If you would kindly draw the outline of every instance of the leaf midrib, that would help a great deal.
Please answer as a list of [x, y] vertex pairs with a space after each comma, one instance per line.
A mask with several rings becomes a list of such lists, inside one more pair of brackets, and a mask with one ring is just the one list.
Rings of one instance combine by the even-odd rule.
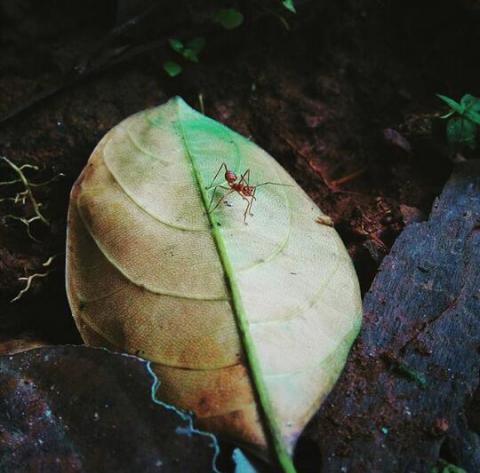
[[251, 379], [260, 403], [261, 417], [265, 418], [267, 438], [270, 437], [271, 445], [276, 454], [279, 463], [285, 473], [296, 473], [293, 463], [285, 448], [281, 435], [280, 428], [274, 414], [267, 388], [264, 382], [255, 345], [251, 336], [244, 306], [242, 301], [240, 289], [226, 248], [224, 239], [219, 229], [219, 223], [213, 212], [207, 212], [209, 199], [205, 189], [205, 184], [188, 145], [188, 140], [182, 122], [182, 99], [176, 98], [176, 104], [178, 120], [176, 124], [184, 145], [186, 155], [192, 167], [194, 180], [200, 193], [201, 200], [209, 221], [212, 235], [225, 276], [226, 281], [230, 292], [232, 309], [239, 332], [240, 338], [245, 352]]

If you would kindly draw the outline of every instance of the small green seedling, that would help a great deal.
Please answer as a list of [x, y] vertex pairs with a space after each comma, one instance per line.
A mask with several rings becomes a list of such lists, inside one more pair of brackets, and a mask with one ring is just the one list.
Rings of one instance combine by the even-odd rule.
[[[188, 61], [198, 63], [200, 52], [204, 49], [206, 42], [205, 37], [197, 37], [185, 43], [181, 40], [177, 38], [170, 38], [168, 42], [171, 49]], [[210, 16], [210, 20], [227, 30], [232, 30], [241, 26], [244, 22], [244, 16], [242, 12], [234, 8], [220, 8]], [[177, 61], [170, 60], [163, 62], [163, 70], [171, 77], [175, 77], [181, 74], [183, 70], [182, 66]], [[294, 0], [280, 0], [283, 7], [295, 14], [296, 12]], [[270, 12], [277, 16], [288, 31], [290, 28], [286, 20], [279, 14], [275, 12]]]
[[282, 3], [286, 9], [287, 9], [293, 13], [296, 13], [295, 5], [293, 0], [282, 0]]
[[163, 63], [163, 67], [166, 73], [171, 77], [175, 77], [182, 73], [183, 68], [177, 63], [173, 61], [167, 61]]
[[[206, 41], [204, 37], [196, 37], [185, 43], [179, 39], [175, 38], [170, 38], [168, 42], [172, 50], [179, 54], [185, 59], [192, 62], [197, 63], [199, 62], [199, 56], [201, 52], [205, 47]], [[183, 70], [182, 66], [176, 62], [171, 60], [164, 62], [163, 67], [166, 73], [171, 77], [177, 77]]]
[[449, 97], [437, 94], [438, 97], [446, 103], [452, 110], [441, 118], [448, 119], [447, 128], [447, 140], [450, 147], [455, 150], [466, 147], [471, 149], [475, 149], [478, 129], [480, 126], [480, 99], [468, 94], [463, 96], [459, 103]]
[[199, 63], [199, 56], [201, 52], [205, 47], [206, 41], [204, 37], [196, 37], [184, 44], [182, 41], [176, 38], [172, 38], [168, 39], [170, 47], [184, 58], [192, 62]]
[[455, 465], [449, 463], [443, 460], [439, 460], [438, 465], [434, 467], [430, 470], [430, 473], [467, 473], [464, 469]]
[[222, 9], [217, 10], [213, 17], [213, 21], [219, 24], [224, 28], [228, 30], [232, 30], [238, 27], [242, 24], [244, 20], [244, 16], [241, 12], [237, 10], [232, 8]]

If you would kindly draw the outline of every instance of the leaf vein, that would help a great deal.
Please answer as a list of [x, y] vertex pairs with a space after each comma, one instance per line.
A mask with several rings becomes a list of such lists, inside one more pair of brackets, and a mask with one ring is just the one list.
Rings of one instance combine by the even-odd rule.
[[102, 158], [105, 165], [113, 179], [120, 189], [135, 205], [137, 207], [147, 215], [154, 220], [168, 227], [183, 231], [196, 232], [207, 232], [208, 230], [202, 227], [189, 227], [182, 225], [176, 224], [163, 220], [151, 212], [147, 209], [139, 202], [135, 198], [120, 182], [109, 165], [107, 160]]
[[114, 260], [111, 256], [109, 256], [105, 249], [90, 229], [79, 208], [77, 207], [78, 214], [79, 214], [86, 231], [95, 243], [98, 249], [109, 263], [132, 284], [154, 294], [189, 300], [212, 301], [217, 301], [230, 300], [223, 295], [221, 296], [188, 295], [174, 291], [170, 291], [162, 289], [160, 290], [150, 287], [145, 284], [133, 280], [126, 273]]
[[[195, 368], [167, 363], [164, 361], [157, 360], [149, 357], [149, 361], [159, 366], [171, 369], [187, 371], [193, 371], [204, 372], [217, 371], [225, 369], [229, 369], [237, 366], [242, 365], [241, 361], [232, 364], [214, 368]], [[101, 337], [105, 339], [109, 344], [119, 352], [123, 352], [122, 345], [123, 344], [119, 343], [111, 337], [106, 335], [94, 322], [87, 318], [83, 317], [81, 321], [97, 334]]]
[[326, 289], [340, 267], [340, 262], [338, 257], [337, 262], [335, 268], [329, 276], [324, 278], [324, 282], [320, 286], [318, 290], [314, 294], [312, 298], [305, 304], [299, 307], [298, 312], [296, 312], [292, 315], [285, 317], [273, 319], [250, 322], [250, 327], [254, 326], [272, 323], [284, 323], [298, 318], [307, 311], [315, 305], [322, 297], [323, 293]]

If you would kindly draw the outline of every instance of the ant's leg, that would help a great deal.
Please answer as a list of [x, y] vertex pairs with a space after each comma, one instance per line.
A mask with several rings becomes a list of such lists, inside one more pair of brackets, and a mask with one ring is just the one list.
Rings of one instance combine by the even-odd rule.
[[253, 216], [255, 215], [252, 212], [252, 208], [254, 200], [256, 200], [255, 196], [253, 194], [250, 199], [249, 203], [247, 207], [246, 212], [248, 211], [248, 215]]
[[221, 203], [227, 196], [235, 191], [231, 189], [229, 189], [229, 191], [224, 194], [217, 202], [213, 208], [209, 209], [207, 213], [212, 213]]
[[220, 166], [217, 172], [211, 182], [209, 186], [205, 188], [207, 189], [207, 190], [213, 187], [213, 184], [220, 173], [223, 167], [224, 168], [226, 173], [228, 170], [227, 166], [225, 162], [223, 162]]
[[272, 182], [262, 182], [264, 183], [256, 184], [255, 187], [265, 186], [263, 185], [268, 185], [285, 186], [290, 187], [294, 186], [292, 184], [288, 184]]
[[248, 214], [252, 215], [254, 214], [249, 213], [249, 209], [251, 208], [251, 204], [253, 200], [254, 199], [249, 199], [240, 194], [242, 198], [246, 201], [247, 201], [247, 205], [244, 212], [244, 223], [247, 224], [246, 219]]
[[241, 176], [239, 182], [240, 183], [244, 182], [247, 186], [249, 185], [250, 173], [250, 169], [247, 169]]
[[255, 194], [256, 192], [256, 187], [255, 187], [252, 194], [250, 202], [249, 213], [250, 216], [253, 216], [252, 209], [253, 204], [254, 200], [256, 200]]
[[[212, 193], [212, 194], [208, 207], [208, 209], [210, 209], [214, 200], [217, 188], [221, 188], [226, 190], [230, 190], [230, 188], [222, 185], [217, 185], [213, 188]], [[211, 211], [209, 210], [206, 212], [208, 213]]]

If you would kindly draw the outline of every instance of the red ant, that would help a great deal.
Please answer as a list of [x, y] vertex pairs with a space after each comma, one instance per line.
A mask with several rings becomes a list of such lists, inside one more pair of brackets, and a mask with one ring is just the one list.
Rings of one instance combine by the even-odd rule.
[[[276, 185], [289, 185], [270, 182], [266, 182], [255, 185], [250, 185], [249, 181], [250, 177], [250, 169], [247, 169], [238, 179], [237, 175], [229, 169], [224, 161], [219, 168], [210, 185], [206, 189], [213, 189], [211, 200], [210, 200], [208, 213], [213, 212], [230, 193], [237, 192], [247, 203], [244, 213], [244, 223], [246, 224], [247, 215], [254, 216], [251, 211], [254, 199], [256, 200], [255, 194], [258, 187], [269, 184]], [[224, 177], [228, 187], [221, 185], [217, 185], [213, 186], [213, 184], [223, 168], [225, 169]], [[228, 191], [222, 196], [212, 208], [212, 204], [215, 197], [216, 188], [220, 188]]]

